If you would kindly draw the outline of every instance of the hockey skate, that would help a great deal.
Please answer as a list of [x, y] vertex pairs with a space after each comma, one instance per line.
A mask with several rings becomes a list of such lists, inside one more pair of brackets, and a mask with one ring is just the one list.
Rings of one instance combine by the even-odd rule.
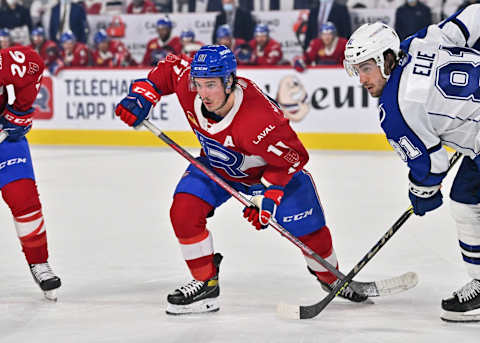
[[213, 258], [213, 262], [218, 272], [210, 280], [202, 281], [193, 280], [182, 286], [167, 296], [168, 305], [167, 306], [166, 313], [172, 315], [188, 314], [210, 312], [218, 311], [219, 309], [218, 297], [220, 293], [218, 281], [219, 267], [220, 263], [223, 258], [222, 254], [216, 253]]
[[442, 300], [441, 306], [442, 308], [441, 319], [448, 322], [480, 322], [480, 280], [474, 279], [459, 290], [453, 293], [452, 297]]
[[45, 299], [52, 301], [57, 301], [56, 290], [58, 288], [61, 286], [61, 282], [60, 278], [55, 275], [47, 261], [46, 263], [34, 264], [29, 264], [30, 270], [35, 281], [39, 286], [44, 293]]
[[[355, 292], [350, 286], [346, 286], [348, 287], [344, 287], [338, 295], [340, 297], [346, 299], [350, 301], [359, 303], [367, 300], [368, 296]], [[318, 281], [320, 282], [322, 289], [326, 291], [327, 292], [331, 292], [340, 280], [338, 279], [333, 282], [334, 283], [328, 284], [327, 282], [320, 280], [314, 271], [309, 267], [307, 267], [310, 273], [315, 276]]]

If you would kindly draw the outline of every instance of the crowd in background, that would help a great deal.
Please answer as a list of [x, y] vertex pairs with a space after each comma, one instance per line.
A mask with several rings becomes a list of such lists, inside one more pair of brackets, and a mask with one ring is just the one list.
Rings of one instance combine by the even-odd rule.
[[[235, 53], [239, 64], [258, 65], [292, 65], [300, 72], [309, 66], [324, 65], [342, 65], [343, 53], [347, 39], [352, 33], [350, 8], [395, 8], [395, 28], [401, 39], [432, 23], [432, 8], [440, 9], [442, 16], [445, 5], [455, 6], [459, 9], [480, 0], [378, 0], [97, 0], [72, 1], [68, 0], [1, 0], [0, 11], [0, 48], [29, 44], [40, 53], [51, 73], [55, 74], [66, 67], [98, 66], [102, 67], [153, 66], [169, 53], [192, 56], [204, 44], [218, 43], [226, 45]], [[159, 13], [156, 25], [157, 36], [146, 40], [146, 51], [141, 61], [136, 61], [122, 42], [115, 25], [91, 33], [87, 17], [97, 14], [119, 15], [127, 13], [136, 14], [149, 13]], [[304, 21], [299, 29], [303, 36], [302, 47], [303, 53], [290, 60], [284, 58], [281, 44], [272, 36], [268, 25], [257, 21], [252, 11], [295, 10], [307, 8]], [[174, 32], [175, 25], [167, 15], [173, 12], [217, 12], [210, 42], [196, 41], [196, 33], [191, 29]], [[48, 25], [48, 31], [42, 27]]]

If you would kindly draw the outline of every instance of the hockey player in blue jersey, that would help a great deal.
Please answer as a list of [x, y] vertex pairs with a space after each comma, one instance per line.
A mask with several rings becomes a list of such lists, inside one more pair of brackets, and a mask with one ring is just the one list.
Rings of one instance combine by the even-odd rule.
[[452, 215], [456, 223], [461, 253], [472, 280], [442, 302], [442, 319], [448, 321], [480, 321], [480, 125], [480, 23], [480, 3], [466, 7], [437, 25], [430, 25], [401, 42], [394, 30], [382, 23], [366, 24], [357, 29], [348, 41], [345, 52], [345, 68], [350, 75], [359, 77], [360, 82], [372, 96], [379, 98], [380, 123], [390, 144], [409, 166], [409, 197], [415, 214], [420, 216], [441, 206], [442, 202], [441, 184], [449, 165], [447, 151], [441, 146], [446, 145], [465, 155], [455, 178], [450, 194]]

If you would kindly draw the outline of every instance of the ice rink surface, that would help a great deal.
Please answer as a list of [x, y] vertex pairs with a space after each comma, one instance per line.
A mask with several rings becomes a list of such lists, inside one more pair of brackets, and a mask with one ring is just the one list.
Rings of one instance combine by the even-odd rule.
[[[373, 305], [358, 305], [335, 299], [316, 319], [300, 321], [280, 319], [274, 310], [277, 303], [313, 304], [326, 295], [306, 269], [303, 257], [298, 249], [272, 229], [258, 232], [243, 221], [241, 206], [234, 198], [218, 210], [207, 226], [214, 234], [215, 249], [224, 255], [220, 273], [221, 295], [221, 311], [212, 314], [174, 317], [165, 314], [166, 294], [190, 278], [169, 222], [169, 208], [173, 190], [188, 163], [170, 149], [32, 147], [32, 152], [48, 233], [51, 265], [63, 281], [58, 303], [46, 303], [31, 277], [22, 254], [9, 211], [4, 202], [0, 207], [2, 230], [0, 244], [1, 277], [0, 286], [0, 342], [80, 342], [84, 343], [103, 342], [321, 342], [378, 343], [400, 342], [471, 343], [480, 341], [480, 324], [448, 324], [439, 319], [440, 301], [469, 280], [459, 254], [455, 226], [450, 216], [448, 199], [440, 209], [423, 217], [412, 217], [355, 279], [362, 281], [391, 277], [409, 271], [418, 272], [420, 282], [415, 289], [393, 296], [376, 298]], [[312, 152], [307, 168], [313, 174], [324, 206], [342, 271], [347, 273], [408, 207], [406, 167], [393, 152]], [[443, 193], [447, 196], [457, 166], [444, 182]]]

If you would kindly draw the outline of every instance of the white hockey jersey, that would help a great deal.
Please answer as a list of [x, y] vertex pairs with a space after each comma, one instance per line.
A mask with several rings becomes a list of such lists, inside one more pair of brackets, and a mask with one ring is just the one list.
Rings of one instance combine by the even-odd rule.
[[453, 15], [437, 25], [432, 25], [418, 32], [401, 43], [401, 50], [406, 53], [392, 73], [381, 95], [379, 104], [381, 125], [391, 145], [408, 165], [414, 181], [426, 186], [439, 184], [445, 175], [448, 165], [448, 155], [442, 145], [448, 146], [474, 159], [480, 154], [480, 4], [474, 4]]

